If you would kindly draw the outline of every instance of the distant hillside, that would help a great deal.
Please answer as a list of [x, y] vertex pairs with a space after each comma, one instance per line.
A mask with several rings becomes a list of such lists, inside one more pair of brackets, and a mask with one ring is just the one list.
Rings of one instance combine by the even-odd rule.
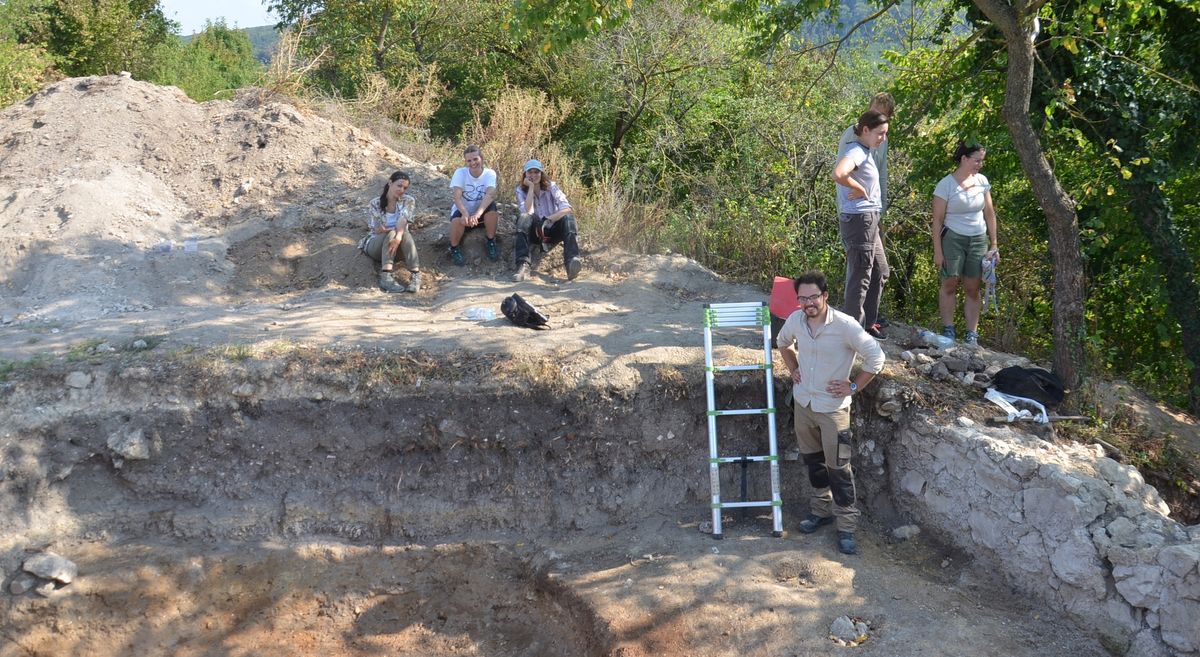
[[[267, 25], [258, 27], [238, 28], [246, 33], [252, 43], [254, 58], [265, 64], [269, 63], [273, 52], [279, 38], [279, 34], [275, 29], [274, 25]], [[184, 43], [190, 42], [194, 35], [180, 36]]]
[[274, 50], [279, 38], [279, 32], [275, 30], [275, 25], [269, 25], [265, 26], [253, 27], [243, 29], [249, 37], [253, 46], [253, 50], [255, 58], [264, 63], [269, 63]]

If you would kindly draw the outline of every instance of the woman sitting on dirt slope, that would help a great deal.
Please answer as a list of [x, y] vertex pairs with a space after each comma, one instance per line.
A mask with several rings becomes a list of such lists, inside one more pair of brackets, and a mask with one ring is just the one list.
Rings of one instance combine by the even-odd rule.
[[[378, 197], [371, 200], [368, 211], [368, 233], [358, 244], [360, 251], [380, 263], [379, 287], [386, 292], [418, 292], [421, 285], [417, 247], [408, 227], [415, 209], [415, 199], [406, 193], [410, 185], [410, 177], [404, 171], [396, 171], [391, 176]], [[410, 271], [410, 281], [407, 288], [398, 283], [393, 276], [393, 264], [402, 259]]]
[[517, 269], [513, 279], [518, 282], [528, 280], [531, 260], [530, 251], [530, 241], [539, 242], [544, 251], [561, 242], [563, 246], [564, 267], [567, 273], [568, 280], [574, 280], [580, 272], [582, 264], [578, 256], [577, 229], [571, 205], [559, 187], [545, 174], [543, 165], [534, 158], [524, 165], [524, 178], [515, 191], [520, 211], [515, 238], [514, 256]]

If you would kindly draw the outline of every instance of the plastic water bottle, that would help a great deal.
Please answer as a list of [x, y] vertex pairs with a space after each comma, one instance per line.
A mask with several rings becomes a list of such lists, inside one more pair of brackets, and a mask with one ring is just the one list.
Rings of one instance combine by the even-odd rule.
[[469, 307], [464, 312], [464, 316], [467, 320], [478, 321], [487, 321], [494, 320], [496, 316], [495, 311], [489, 308], [481, 307]]
[[925, 329], [921, 329], [917, 334], [927, 345], [943, 349], [950, 347], [955, 343], [954, 339], [943, 335], [937, 334]]

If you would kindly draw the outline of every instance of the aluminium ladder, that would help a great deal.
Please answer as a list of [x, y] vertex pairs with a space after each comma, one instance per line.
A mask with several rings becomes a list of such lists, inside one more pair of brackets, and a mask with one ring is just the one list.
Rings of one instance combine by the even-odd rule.
[[[722, 539], [722, 508], [772, 507], [773, 535], [778, 538], [783, 536], [779, 464], [776, 433], [776, 424], [771, 346], [771, 320], [768, 304], [761, 302], [705, 304], [704, 321], [705, 373], [707, 399], [707, 414], [709, 441], [709, 461], [713, 534], [714, 539]], [[717, 418], [722, 416], [767, 414], [769, 454], [765, 455], [722, 457], [718, 449], [717, 434]], [[721, 502], [719, 468], [720, 464], [737, 463], [743, 464], [743, 494], [745, 489], [745, 465], [750, 462], [766, 462], [770, 468], [771, 499], [759, 501]], [[754, 409], [720, 409], [716, 408], [714, 373], [733, 371], [763, 371], [766, 407]], [[713, 328], [762, 327], [763, 362], [754, 364], [714, 366], [712, 336]]]

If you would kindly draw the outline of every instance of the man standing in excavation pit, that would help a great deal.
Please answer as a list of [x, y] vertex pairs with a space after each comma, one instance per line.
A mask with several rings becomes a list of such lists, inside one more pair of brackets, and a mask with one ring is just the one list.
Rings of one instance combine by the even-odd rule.
[[[850, 428], [851, 397], [871, 382], [884, 365], [885, 355], [877, 342], [856, 319], [828, 306], [827, 280], [823, 272], [809, 271], [794, 280], [799, 307], [786, 321], [777, 336], [777, 346], [793, 380], [794, 426], [801, 455], [808, 468], [810, 483], [813, 489], [809, 515], [799, 524], [800, 532], [808, 534], [836, 521], [838, 549], [844, 554], [857, 554], [855, 534], [859, 514], [851, 465], [852, 435]], [[852, 381], [850, 376], [855, 356], [863, 358], [862, 369]]]

